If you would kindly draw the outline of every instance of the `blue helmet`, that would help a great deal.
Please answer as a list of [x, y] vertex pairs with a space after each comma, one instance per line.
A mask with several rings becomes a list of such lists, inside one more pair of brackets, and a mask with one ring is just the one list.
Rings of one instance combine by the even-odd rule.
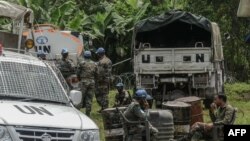
[[147, 95], [147, 93], [144, 89], [140, 89], [138, 90], [137, 90], [134, 97], [137, 98], [139, 98], [146, 99]]
[[63, 50], [62, 48], [61, 54], [63, 55], [64, 54], [68, 54], [68, 49], [64, 48]]
[[153, 98], [151, 95], [147, 94], [146, 99], [147, 100], [152, 100]]
[[91, 58], [91, 52], [89, 51], [85, 51], [84, 53], [84, 57], [87, 58]]
[[99, 47], [96, 52], [96, 54], [104, 54], [105, 53], [105, 49], [103, 47]]

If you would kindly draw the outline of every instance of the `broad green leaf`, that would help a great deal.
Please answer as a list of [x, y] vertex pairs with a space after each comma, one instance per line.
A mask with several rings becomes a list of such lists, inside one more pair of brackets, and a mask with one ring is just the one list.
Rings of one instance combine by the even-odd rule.
[[50, 17], [51, 17], [51, 21], [49, 21], [55, 24], [58, 24], [59, 21], [62, 16], [60, 10], [61, 9], [55, 9], [55, 10], [51, 12]]
[[126, 53], [124, 49], [124, 47], [116, 47], [116, 51], [117, 55], [121, 56], [119, 57], [123, 57], [127, 54]]
[[67, 2], [63, 3], [64, 4], [59, 7], [59, 8], [62, 15], [71, 15], [73, 11], [76, 6], [75, 2], [73, 1], [65, 1]]
[[144, 15], [145, 14], [148, 7], [149, 7], [150, 3], [147, 3], [143, 5], [143, 6], [136, 15], [134, 19], [135, 19], [135, 22], [139, 21]]
[[126, 3], [134, 9], [136, 9], [138, 4], [138, 0], [126, 0]]

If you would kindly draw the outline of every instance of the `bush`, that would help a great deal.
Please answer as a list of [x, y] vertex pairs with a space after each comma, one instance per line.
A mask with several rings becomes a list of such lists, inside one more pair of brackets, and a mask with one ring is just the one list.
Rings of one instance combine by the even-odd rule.
[[225, 92], [227, 96], [231, 98], [242, 99], [244, 96], [244, 94], [250, 94], [250, 84], [244, 83], [236, 83], [234, 84], [225, 84]]

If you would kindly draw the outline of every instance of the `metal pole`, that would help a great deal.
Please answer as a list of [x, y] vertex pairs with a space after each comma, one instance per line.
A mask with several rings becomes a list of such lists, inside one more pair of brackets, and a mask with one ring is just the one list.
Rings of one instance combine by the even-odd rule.
[[127, 59], [126, 59], [117, 63], [112, 65], [112, 67], [116, 66], [123, 63], [131, 60], [133, 58], [129, 58]]
[[18, 53], [20, 53], [21, 47], [22, 35], [23, 29], [24, 19], [24, 15], [22, 15], [22, 19], [20, 24], [19, 27], [19, 32], [18, 45]]
[[149, 113], [148, 109], [146, 112], [146, 122], [145, 120], [146, 124], [145, 122], [146, 134], [146, 141], [150, 141], [151, 136], [150, 135], [150, 129], [149, 125], [150, 127], [148, 119]]

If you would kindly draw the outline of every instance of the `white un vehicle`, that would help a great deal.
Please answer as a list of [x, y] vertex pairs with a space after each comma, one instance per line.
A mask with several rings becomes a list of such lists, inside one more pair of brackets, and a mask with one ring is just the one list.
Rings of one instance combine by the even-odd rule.
[[34, 57], [6, 51], [0, 56], [0, 133], [0, 141], [99, 141], [99, 129], [93, 121], [76, 109], [73, 105], [78, 105], [81, 101], [81, 92], [72, 90], [69, 94], [69, 97], [58, 77], [52, 66], [45, 62], [43, 62]]
[[[10, 33], [4, 31], [0, 31], [0, 141], [100, 141], [99, 136], [99, 130], [95, 123], [89, 118], [73, 107], [81, 103], [82, 94], [78, 91], [67, 91], [67, 86], [64, 79], [62, 79], [61, 74], [53, 64], [48, 62], [44, 62], [33, 56], [23, 54], [28, 54], [28, 48], [24, 48], [23, 44], [25, 39], [22, 35], [24, 30], [29, 30], [32, 25], [33, 11], [24, 7], [6, 2], [0, 0], [0, 17], [9, 17], [12, 21], [12, 32]], [[32, 46], [30, 43], [26, 42], [27, 47]], [[17, 51], [18, 53], [7, 51], [7, 50]]]

